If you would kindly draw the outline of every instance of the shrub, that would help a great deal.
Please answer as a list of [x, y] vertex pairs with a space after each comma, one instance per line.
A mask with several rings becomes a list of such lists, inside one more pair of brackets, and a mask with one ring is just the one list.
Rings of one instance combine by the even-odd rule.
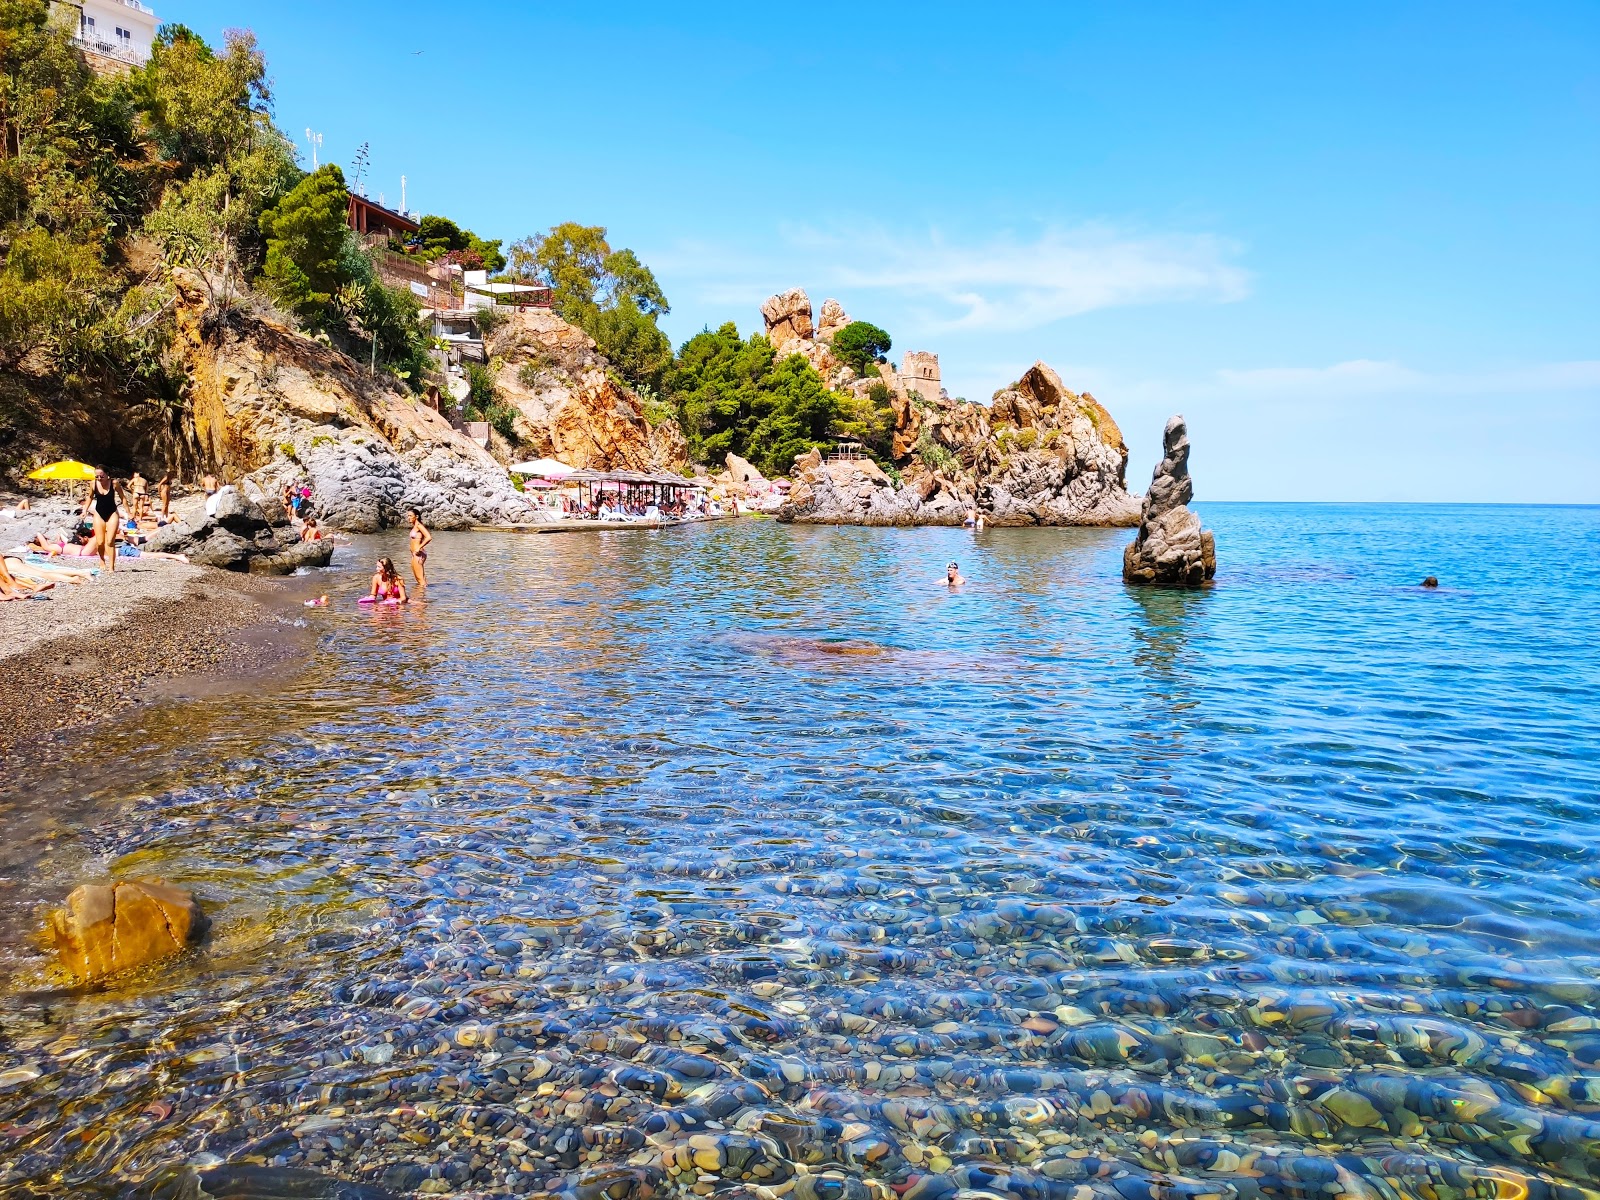
[[509, 318], [509, 314], [496, 306], [477, 309], [474, 314], [474, 322], [481, 334], [487, 336], [502, 326]]
[[531, 390], [538, 388], [543, 367], [535, 362], [527, 362], [518, 367], [517, 378], [520, 385]]
[[915, 451], [925, 464], [933, 469], [948, 473], [959, 469], [959, 460], [953, 452], [935, 439], [930, 428], [924, 428], [921, 433], [915, 446]]

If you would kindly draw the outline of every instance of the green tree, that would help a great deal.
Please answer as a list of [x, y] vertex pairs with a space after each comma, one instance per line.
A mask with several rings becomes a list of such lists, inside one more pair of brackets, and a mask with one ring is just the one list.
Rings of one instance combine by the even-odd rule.
[[656, 322], [671, 309], [656, 278], [631, 249], [612, 250], [604, 228], [568, 222], [554, 226], [543, 236], [525, 238], [512, 245], [510, 257], [513, 275], [542, 280], [552, 288], [552, 306], [566, 320], [584, 329], [627, 382], [653, 389], [660, 387], [671, 359], [671, 345]]
[[759, 334], [742, 340], [735, 325], [728, 322], [715, 331], [706, 330], [686, 341], [666, 378], [667, 396], [689, 440], [694, 458], [716, 466], [730, 451], [748, 458], [769, 475], [787, 473], [795, 456], [826, 444], [848, 407], [848, 399], [829, 390], [817, 372], [798, 354], [777, 361], [771, 344]]
[[336, 164], [325, 164], [294, 187], [280, 202], [261, 216], [261, 231], [266, 241], [266, 258], [260, 281], [278, 302], [313, 325], [320, 324], [340, 283], [348, 280], [339, 267], [346, 240], [347, 193], [342, 172]]
[[226, 163], [245, 151], [258, 132], [257, 116], [269, 114], [272, 97], [264, 58], [251, 31], [227, 30], [223, 54], [216, 54], [204, 40], [185, 26], [170, 24], [160, 28], [149, 61], [136, 75], [133, 82], [150, 122], [151, 131], [163, 154], [187, 169]]
[[417, 253], [429, 261], [453, 252], [475, 255], [482, 268], [496, 274], [504, 270], [507, 262], [501, 248], [501, 241], [482, 239], [469, 230], [465, 230], [448, 218], [436, 215], [427, 215], [420, 219], [418, 238], [420, 244]]
[[884, 356], [892, 345], [890, 335], [880, 327], [864, 321], [856, 321], [836, 332], [831, 343], [835, 354], [842, 362], [852, 367], [858, 376], [864, 373], [868, 364]]
[[658, 390], [674, 358], [670, 341], [658, 327], [654, 317], [643, 312], [631, 297], [624, 297], [615, 307], [597, 311], [588, 330], [595, 340], [597, 348], [613, 365], [625, 381], [648, 390]]

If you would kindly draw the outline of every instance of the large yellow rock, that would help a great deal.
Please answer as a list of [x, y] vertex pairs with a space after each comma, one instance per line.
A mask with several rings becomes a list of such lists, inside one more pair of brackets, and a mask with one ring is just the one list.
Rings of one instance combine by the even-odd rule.
[[50, 929], [57, 955], [62, 967], [81, 981], [94, 980], [176, 954], [203, 934], [207, 921], [194, 898], [186, 891], [153, 880], [136, 880], [107, 885], [82, 885], [68, 895], [64, 908], [51, 914]]

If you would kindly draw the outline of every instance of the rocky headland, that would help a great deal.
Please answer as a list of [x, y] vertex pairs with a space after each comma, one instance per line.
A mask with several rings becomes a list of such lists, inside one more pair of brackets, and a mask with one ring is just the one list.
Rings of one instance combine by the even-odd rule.
[[417, 507], [431, 525], [442, 529], [536, 520], [537, 509], [514, 487], [501, 463], [434, 409], [331, 346], [298, 332], [261, 303], [241, 303], [220, 320], [203, 280], [194, 272], [174, 272], [177, 299], [175, 349], [186, 375], [196, 435], [204, 460], [225, 477], [239, 482], [247, 498], [273, 498], [283, 483], [311, 483], [324, 526], [366, 533], [399, 522], [408, 508]]
[[1189, 442], [1184, 417], [1175, 414], [1166, 424], [1163, 440], [1164, 457], [1154, 470], [1151, 485], [1143, 500], [1137, 537], [1125, 550], [1123, 573], [1127, 583], [1173, 587], [1199, 587], [1213, 578], [1217, 567], [1213, 534], [1203, 529], [1199, 516], [1186, 506], [1193, 497], [1193, 483], [1188, 470]]
[[807, 294], [797, 289], [770, 298], [761, 308], [768, 336], [780, 354], [800, 354], [835, 387], [864, 397], [878, 384], [889, 390], [894, 419], [891, 474], [869, 458], [829, 456], [814, 451], [795, 460], [789, 499], [777, 513], [780, 520], [801, 523], [881, 525], [959, 525], [973, 509], [993, 525], [1134, 525], [1140, 504], [1126, 489], [1127, 446], [1111, 413], [1090, 394], [1071, 392], [1052, 368], [1040, 361], [985, 405], [950, 398], [940, 385], [937, 355], [919, 351], [906, 353], [899, 370], [886, 363], [875, 364], [876, 374], [858, 375], [834, 355], [829, 339], [851, 321], [835, 299], [824, 302], [821, 322], [814, 324]]

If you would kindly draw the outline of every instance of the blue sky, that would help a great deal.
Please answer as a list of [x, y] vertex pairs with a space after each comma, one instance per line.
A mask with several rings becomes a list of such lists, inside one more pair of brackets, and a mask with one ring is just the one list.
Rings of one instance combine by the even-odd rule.
[[323, 133], [322, 158], [347, 164], [359, 144], [371, 143], [371, 192], [397, 204], [404, 173], [410, 208], [446, 214], [486, 236], [513, 239], [568, 219], [603, 225], [654, 268], [674, 308], [665, 325], [675, 341], [730, 319], [749, 333], [765, 296], [795, 285], [889, 329], [900, 350], [937, 350], [951, 393], [984, 400], [1040, 357], [1114, 412], [1133, 450], [1129, 482], [1143, 490], [1169, 413], [1188, 416], [1198, 494], [1204, 499], [1600, 501], [1600, 5], [1590, 3], [1100, 4], [558, 4], [162, 0], [156, 11], [216, 40], [229, 25], [254, 28], [270, 61], [282, 127]]

